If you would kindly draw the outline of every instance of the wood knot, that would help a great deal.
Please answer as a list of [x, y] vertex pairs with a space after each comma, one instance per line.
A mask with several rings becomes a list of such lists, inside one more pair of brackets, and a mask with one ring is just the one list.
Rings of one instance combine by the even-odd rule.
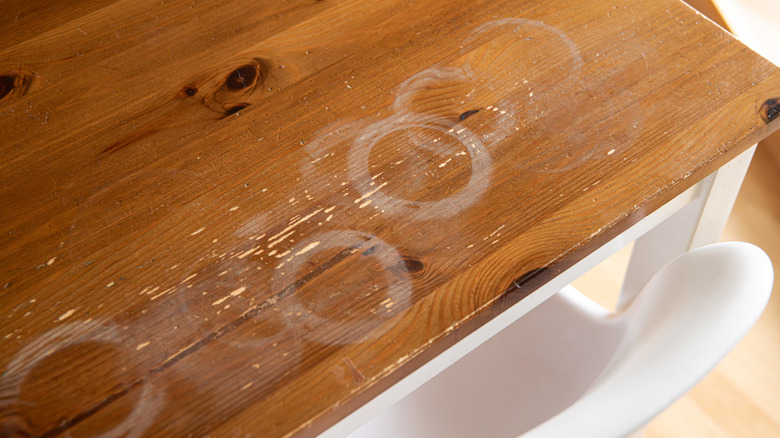
[[0, 99], [4, 98], [7, 95], [11, 93], [14, 88], [15, 77], [8, 75], [2, 75], [0, 78]]
[[465, 120], [469, 117], [479, 112], [479, 109], [473, 109], [475, 110], [470, 110], [462, 113], [459, 117], [460, 121], [464, 121]]
[[234, 106], [233, 106], [226, 109], [225, 114], [227, 116], [234, 114], [248, 107], [250, 105], [248, 104], [239, 104]]
[[225, 85], [228, 89], [235, 90], [241, 90], [253, 86], [258, 76], [258, 72], [256, 66], [250, 65], [245, 65], [234, 70], [225, 80]]
[[765, 123], [769, 123], [780, 115], [780, 98], [771, 98], [763, 102], [759, 109], [759, 114]]
[[425, 267], [423, 262], [419, 260], [412, 258], [407, 257], [402, 259], [402, 263], [407, 271], [412, 274], [422, 271]]
[[227, 90], [236, 91], [251, 89], [264, 82], [268, 75], [270, 69], [268, 61], [260, 58], [254, 58], [251, 63], [243, 65], [235, 69], [228, 75], [224, 81], [224, 85]]
[[216, 88], [211, 92], [202, 93], [207, 88], [200, 86], [201, 92], [204, 96], [201, 100], [202, 104], [211, 109], [223, 114], [223, 117], [231, 115], [249, 106], [247, 102], [261, 87], [269, 75], [270, 67], [269, 61], [259, 58], [255, 58], [235, 68], [220, 81], [216, 83]]
[[538, 268], [528, 271], [521, 275], [516, 279], [512, 283], [512, 287], [520, 289], [521, 288], [530, 282], [546, 270], [547, 268], [541, 267], [543, 268]]
[[550, 279], [546, 276], [542, 275], [548, 268], [541, 267], [527, 271], [515, 279], [504, 292], [504, 297], [509, 299], [512, 302], [516, 302], [527, 297], [547, 280]]
[[187, 85], [180, 90], [179, 94], [182, 96], [186, 97], [190, 97], [195, 96], [198, 92], [198, 88], [192, 85]]
[[37, 75], [32, 72], [24, 70], [19, 70], [6, 73], [0, 74], [0, 100], [15, 95], [25, 95], [36, 81]]

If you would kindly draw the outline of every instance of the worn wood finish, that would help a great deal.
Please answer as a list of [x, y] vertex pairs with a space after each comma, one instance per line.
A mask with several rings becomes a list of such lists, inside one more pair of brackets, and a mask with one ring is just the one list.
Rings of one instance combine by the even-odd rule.
[[535, 288], [777, 128], [775, 99], [780, 97], [780, 71], [683, 4], [670, 0], [601, 2], [527, 1], [286, 1], [108, 1], [9, 3], [0, 8], [0, 207], [0, 294], [0, 430], [9, 435], [187, 434], [283, 436], [316, 434]]
[[[777, 344], [780, 331], [780, 283], [775, 281], [773, 293], [765, 310], [755, 326], [724, 360], [688, 393], [650, 422], [644, 435], [648, 438], [720, 437], [727, 438], [780, 436], [780, 376], [776, 373], [780, 366], [780, 351], [771, 347]], [[775, 266], [780, 266], [780, 202], [776, 187], [780, 186], [780, 170], [772, 158], [770, 149], [762, 142], [757, 149], [734, 208], [720, 241], [742, 241], [754, 243], [766, 251]], [[614, 308], [631, 252], [630, 246], [617, 253], [576, 281], [573, 285], [606, 308]]]

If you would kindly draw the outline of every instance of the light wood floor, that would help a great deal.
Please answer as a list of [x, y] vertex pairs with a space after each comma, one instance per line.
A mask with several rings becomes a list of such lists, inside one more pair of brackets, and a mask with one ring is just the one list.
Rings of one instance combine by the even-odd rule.
[[[780, 437], [780, 281], [776, 281], [771, 299], [764, 313], [752, 330], [734, 350], [706, 377], [689, 393], [651, 422], [646, 433], [646, 438], [709, 437]], [[759, 145], [734, 209], [721, 239], [751, 242], [763, 248], [769, 255], [775, 267], [780, 266], [780, 169], [766, 145]], [[609, 306], [614, 304], [631, 249], [625, 249], [573, 284], [602, 305]]]

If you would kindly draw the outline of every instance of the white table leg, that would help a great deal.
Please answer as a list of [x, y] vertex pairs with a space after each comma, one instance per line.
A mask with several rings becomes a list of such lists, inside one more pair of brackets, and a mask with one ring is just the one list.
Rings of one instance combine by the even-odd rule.
[[[704, 238], [717, 240], [730, 211], [753, 153], [752, 148], [697, 185], [689, 189], [601, 247], [529, 296], [513, 306], [422, 366], [321, 434], [319, 438], [342, 437], [348, 435], [414, 390], [532, 309], [537, 305], [632, 241], [636, 241], [627, 279], [643, 286], [652, 275], [668, 260], [696, 245], [702, 245], [709, 242], [698, 243]], [[678, 229], [680, 223], [689, 225], [686, 230]], [[656, 248], [652, 243], [660, 243]]]
[[722, 232], [731, 211], [755, 150], [755, 145], [700, 182], [699, 193], [695, 200], [640, 238], [636, 240], [617, 305], [617, 310], [625, 309], [633, 300], [653, 275], [670, 260], [694, 248], [717, 242]]

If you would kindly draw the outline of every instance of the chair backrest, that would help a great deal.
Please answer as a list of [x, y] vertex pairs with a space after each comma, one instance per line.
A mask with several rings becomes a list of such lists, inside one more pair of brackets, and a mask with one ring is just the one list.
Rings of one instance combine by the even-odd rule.
[[771, 293], [773, 270], [768, 256], [760, 249], [750, 244], [732, 242], [711, 245], [694, 250], [675, 259], [656, 274], [637, 298], [620, 318], [625, 320], [626, 330], [619, 349], [600, 377], [584, 395], [569, 407], [522, 436], [531, 438], [572, 436], [583, 437], [624, 437], [640, 428], [688, 390], [713, 368], [749, 330], [761, 314]]

